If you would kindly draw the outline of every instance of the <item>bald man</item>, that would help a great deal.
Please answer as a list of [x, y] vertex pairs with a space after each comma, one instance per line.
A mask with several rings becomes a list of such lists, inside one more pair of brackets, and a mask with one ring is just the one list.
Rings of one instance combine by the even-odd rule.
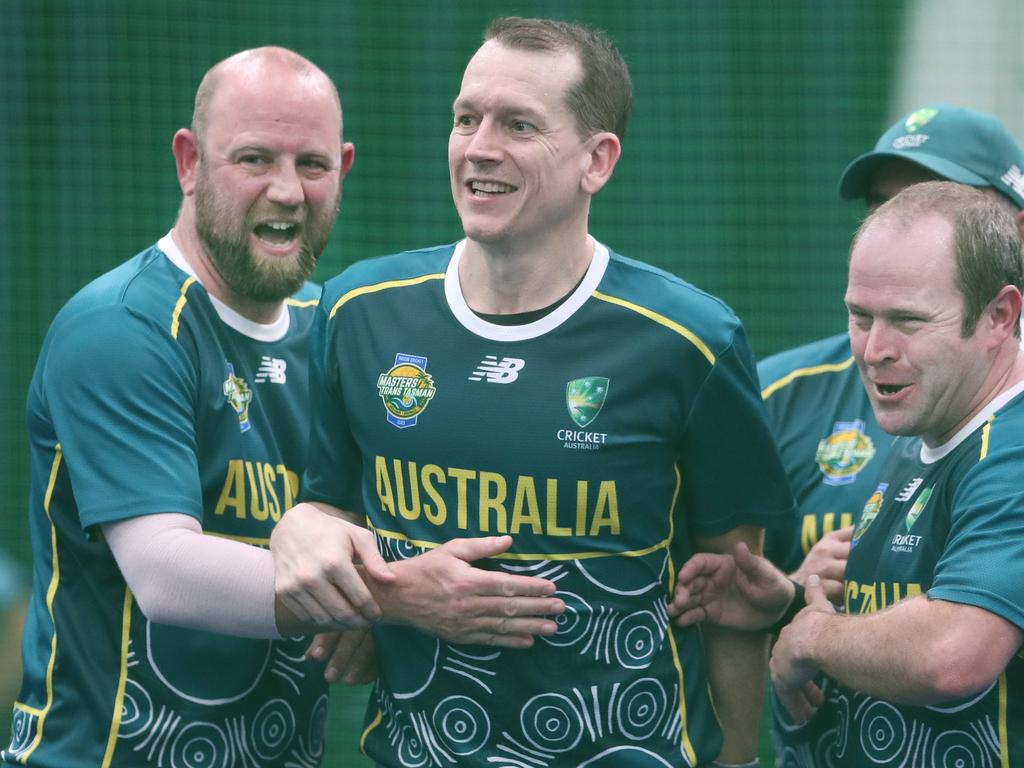
[[[34, 766], [317, 765], [321, 759], [327, 696], [324, 670], [304, 658], [308, 641], [295, 635], [315, 630], [364, 630], [383, 613], [359, 580], [345, 585], [343, 609], [327, 620], [299, 622], [274, 596], [274, 565], [267, 546], [275, 524], [297, 496], [305, 464], [309, 414], [307, 346], [319, 289], [307, 282], [331, 232], [355, 149], [343, 140], [340, 98], [330, 78], [307, 59], [282, 48], [262, 48], [239, 53], [213, 66], [198, 88], [191, 129], [178, 130], [172, 144], [183, 199], [175, 227], [155, 244], [84, 288], [58, 313], [43, 344], [27, 402], [33, 466], [30, 513], [34, 558], [33, 589], [23, 641], [24, 675], [4, 763]], [[338, 557], [360, 560], [383, 584], [393, 577], [366, 531], [348, 525]], [[515, 595], [517, 584], [553, 593], [553, 583], [517, 576], [498, 588]], [[405, 563], [421, 570], [444, 557]], [[387, 607], [399, 616], [407, 613], [399, 601]], [[358, 682], [357, 665], [341, 672]]]

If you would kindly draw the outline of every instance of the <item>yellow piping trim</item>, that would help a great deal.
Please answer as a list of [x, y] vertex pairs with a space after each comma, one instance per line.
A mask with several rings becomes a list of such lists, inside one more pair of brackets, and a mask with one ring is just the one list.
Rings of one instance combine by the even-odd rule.
[[190, 276], [183, 283], [180, 289], [180, 295], [176, 303], [172, 314], [171, 333], [172, 337], [176, 339], [178, 334], [180, 319], [181, 314], [187, 301], [187, 292], [190, 286], [196, 282], [196, 278]]
[[31, 707], [20, 702], [14, 701], [13, 708], [34, 716], [38, 717], [43, 714], [44, 710], [33, 707]]
[[999, 677], [999, 703], [998, 726], [1000, 743], [1001, 763], [1001, 768], [1010, 768], [1008, 739], [1007, 718], [1007, 682], [1005, 670]]
[[444, 279], [445, 273], [435, 273], [402, 280], [390, 281], [362, 287], [354, 289], [340, 297], [329, 313], [329, 319], [333, 319], [337, 311], [350, 300], [359, 296], [392, 288], [405, 287], [422, 283], [431, 280]]
[[366, 740], [371, 732], [373, 730], [382, 722], [383, 714], [381, 710], [378, 710], [374, 720], [366, 726], [360, 738], [359, 745], [359, 749], [362, 754], [366, 755], [365, 744]]
[[130, 637], [132, 597], [131, 590], [126, 587], [123, 605], [120, 668], [118, 686], [114, 702], [110, 732], [109, 731], [107, 746], [101, 768], [109, 768], [113, 758], [120, 726], [127, 679], [128, 652]]
[[840, 363], [832, 364], [825, 364], [796, 369], [785, 376], [769, 385], [762, 390], [761, 395], [763, 400], [767, 399], [779, 389], [786, 386], [797, 378], [816, 375], [823, 373], [841, 372], [851, 367], [855, 361], [853, 355], [846, 360]]
[[979, 461], [986, 458], [989, 449], [989, 445], [991, 426], [995, 417], [994, 413], [986, 422], [982, 429], [981, 440], [981, 446], [979, 458]]
[[596, 291], [591, 295], [600, 300], [627, 308], [644, 316], [666, 327], [687, 339], [700, 351], [710, 364], [714, 365], [716, 360], [715, 356], [702, 340], [687, 328], [671, 320], [656, 312], [631, 302]]
[[20, 756], [20, 762], [26, 765], [30, 756], [41, 743], [45, 719], [53, 703], [53, 674], [57, 645], [57, 635], [53, 604], [60, 579], [60, 571], [57, 544], [57, 535], [50, 511], [52, 496], [62, 460], [62, 447], [58, 442], [54, 449], [54, 455], [47, 487], [44, 498], [44, 510], [51, 527], [52, 573], [46, 596], [46, 604], [53, 628], [53, 635], [51, 639], [51, 653], [46, 672], [46, 703], [43, 709], [38, 715], [38, 722], [36, 736], [31, 746]]
[[299, 300], [291, 298], [287, 298], [285, 304], [299, 308], [306, 308], [316, 306], [319, 304], [319, 299]]

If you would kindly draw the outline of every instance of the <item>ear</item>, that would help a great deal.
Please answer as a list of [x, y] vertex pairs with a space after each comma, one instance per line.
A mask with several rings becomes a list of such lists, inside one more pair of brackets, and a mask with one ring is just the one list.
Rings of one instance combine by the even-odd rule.
[[184, 195], [188, 196], [192, 194], [195, 187], [199, 158], [198, 139], [191, 130], [182, 128], [177, 131], [172, 140], [172, 152], [175, 158], [179, 183]]
[[581, 182], [582, 189], [589, 194], [593, 195], [600, 191], [610, 178], [621, 153], [621, 144], [619, 138], [612, 132], [601, 132], [590, 137], [586, 142], [589, 146], [589, 163], [584, 172]]
[[1005, 285], [987, 307], [983, 316], [987, 321], [993, 333], [993, 339], [1000, 345], [1007, 337], [1012, 338], [1019, 322], [1022, 304], [1021, 292], [1016, 286]]
[[344, 142], [342, 145], [342, 151], [339, 182], [343, 180], [353, 165], [355, 153], [354, 144], [350, 142]]

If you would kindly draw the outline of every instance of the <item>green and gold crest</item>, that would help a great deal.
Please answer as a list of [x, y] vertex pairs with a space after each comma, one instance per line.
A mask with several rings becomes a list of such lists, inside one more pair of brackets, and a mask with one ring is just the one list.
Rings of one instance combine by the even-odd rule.
[[914, 133], [926, 124], [938, 114], [938, 110], [933, 108], [922, 108], [909, 115], [905, 122], [905, 127], [908, 132]]
[[605, 377], [590, 376], [572, 380], [568, 383], [566, 389], [566, 403], [570, 417], [575, 424], [581, 428], [585, 428], [595, 420], [604, 405], [609, 385], [609, 379]]
[[922, 491], [909, 511], [905, 519], [905, 525], [908, 532], [920, 516], [924, 510], [929, 500], [933, 490], [932, 486]]

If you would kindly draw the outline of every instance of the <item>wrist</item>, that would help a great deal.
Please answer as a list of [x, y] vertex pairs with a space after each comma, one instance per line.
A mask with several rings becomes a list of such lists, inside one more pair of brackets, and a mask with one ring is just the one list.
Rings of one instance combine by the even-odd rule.
[[793, 595], [788, 605], [785, 609], [782, 614], [767, 630], [771, 634], [778, 635], [782, 628], [789, 624], [793, 619], [806, 605], [804, 590], [803, 586], [790, 578], [790, 583], [793, 589]]

